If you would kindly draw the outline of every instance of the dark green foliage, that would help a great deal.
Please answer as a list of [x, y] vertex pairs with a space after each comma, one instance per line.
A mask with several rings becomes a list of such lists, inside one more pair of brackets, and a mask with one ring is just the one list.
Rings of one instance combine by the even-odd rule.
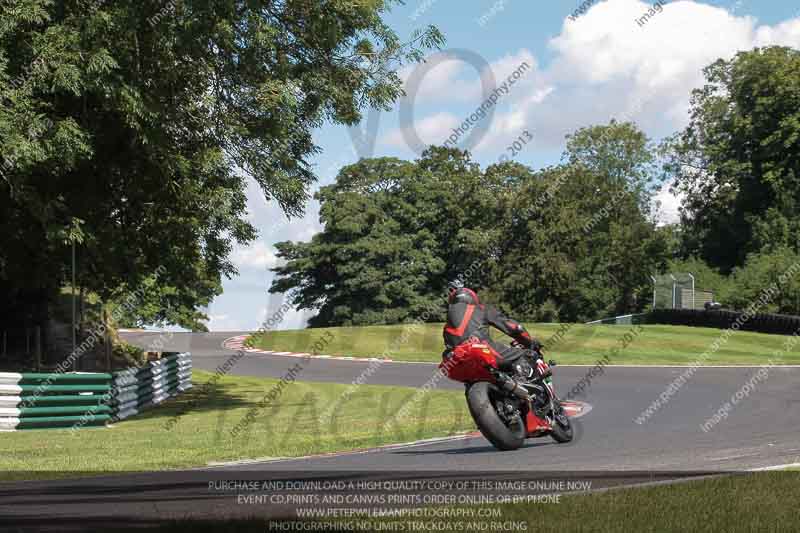
[[720, 300], [733, 309], [744, 309], [760, 299], [763, 294], [772, 287], [776, 289], [758, 311], [765, 312], [800, 315], [800, 254], [788, 248], [780, 248], [775, 251], [751, 254], [744, 265], [733, 270], [727, 290]]
[[[318, 326], [394, 323], [419, 317], [426, 309], [444, 310], [443, 294], [448, 280], [463, 277], [466, 284], [478, 288], [485, 299], [501, 305], [506, 311], [523, 318], [572, 321], [594, 318], [599, 314], [642, 310], [650, 291], [649, 274], [666, 266], [667, 242], [650, 218], [646, 184], [650, 158], [647, 139], [634, 126], [613, 124], [576, 133], [569, 145], [581, 154], [565, 153], [566, 164], [537, 172], [517, 163], [495, 164], [482, 171], [464, 151], [431, 147], [417, 162], [405, 162], [388, 158], [365, 160], [342, 169], [335, 184], [320, 190], [322, 231], [308, 243], [279, 242], [279, 254], [288, 264], [279, 268], [271, 292], [289, 292], [297, 307], [319, 311], [309, 325]], [[611, 152], [605, 143], [614, 143], [623, 155], [624, 167], [611, 167], [591, 154]]]
[[727, 275], [734, 267], [743, 265], [748, 255], [757, 252], [770, 252], [783, 247], [800, 250], [800, 51], [782, 47], [771, 47], [740, 53], [730, 61], [719, 60], [705, 69], [707, 85], [693, 92], [690, 125], [669, 143], [671, 158], [668, 170], [677, 180], [676, 189], [685, 194], [683, 220], [684, 254], [698, 256]]
[[427, 309], [437, 309], [440, 313], [431, 318], [441, 318], [441, 297], [448, 281], [462, 265], [469, 266], [475, 258], [485, 236], [468, 232], [474, 225], [464, 227], [474, 205], [459, 201], [460, 196], [468, 196], [479, 184], [480, 171], [462, 153], [455, 150], [434, 149], [426, 153], [416, 164], [389, 158], [364, 160], [342, 169], [336, 184], [322, 188], [317, 197], [322, 204], [320, 218], [326, 230], [314, 236], [310, 243], [283, 242], [276, 245], [280, 257], [288, 260], [288, 265], [275, 269], [280, 275], [271, 288], [273, 292], [293, 291], [295, 303], [301, 308], [319, 308], [319, 312], [310, 325], [395, 323], [420, 315]]
[[669, 262], [669, 272], [676, 274], [692, 273], [695, 277], [697, 291], [712, 291], [716, 300], [728, 302], [726, 296], [731, 292], [730, 279], [724, 276], [701, 260], [696, 258], [690, 258], [683, 260], [673, 260]]
[[4, 240], [0, 252], [0, 296], [38, 309], [69, 279], [71, 243], [78, 243], [78, 283], [106, 301], [119, 301], [148, 281], [152, 282], [125, 320], [130, 323], [169, 322], [201, 329], [203, 316], [198, 310], [221, 292], [221, 279], [236, 274], [228, 256], [234, 244], [252, 242], [257, 232], [245, 218], [245, 183], [248, 176], [289, 215], [301, 214], [314, 176], [308, 159], [319, 150], [311, 141], [311, 131], [327, 120], [352, 125], [366, 106], [387, 107], [402, 91], [394, 70], [405, 60], [419, 60], [422, 50], [440, 45], [443, 37], [432, 27], [403, 43], [379, 18], [392, 2], [337, 0], [242, 1], [70, 0], [3, 0], [0, 4], [0, 227]]

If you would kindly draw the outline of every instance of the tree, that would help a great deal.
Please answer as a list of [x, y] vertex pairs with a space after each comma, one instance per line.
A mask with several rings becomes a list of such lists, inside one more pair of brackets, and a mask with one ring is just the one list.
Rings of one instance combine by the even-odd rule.
[[587, 319], [642, 310], [650, 284], [650, 274], [663, 268], [669, 253], [669, 242], [665, 233], [656, 229], [652, 208], [652, 195], [659, 183], [656, 146], [633, 122], [619, 123], [613, 120], [609, 124], [586, 127], [568, 136], [562, 160], [568, 165], [557, 180], [564, 183], [555, 191], [554, 201], [548, 204], [549, 212], [544, 218], [552, 228], [538, 234], [545, 236], [546, 241], [539, 245], [541, 249], [561, 251], [556, 260], [570, 266], [567, 276], [562, 276], [556, 299], [560, 306], [559, 315], [568, 320]]
[[639, 196], [642, 210], [649, 212], [651, 195], [658, 185], [656, 159], [657, 148], [636, 125], [630, 122], [620, 123], [613, 119], [608, 125], [598, 125], [582, 128], [567, 137], [566, 149], [561, 159], [570, 165], [578, 165], [605, 177], [609, 187], [626, 187]]
[[731, 61], [719, 60], [705, 69], [706, 85], [693, 92], [690, 125], [669, 141], [670, 157], [667, 169], [676, 182], [675, 189], [686, 195], [682, 212], [685, 255], [696, 255], [724, 273], [744, 264], [748, 254], [773, 251], [785, 247], [800, 250], [800, 112], [800, 51], [783, 47], [768, 47], [739, 53]]
[[761, 313], [777, 313], [797, 315], [800, 311], [800, 254], [790, 248], [779, 248], [771, 251], [751, 254], [744, 265], [734, 269], [728, 289], [723, 295], [722, 300], [725, 304], [735, 309], [745, 310], [755, 303], [763, 301], [764, 305], [755, 310]]
[[419, 60], [423, 50], [441, 45], [443, 38], [434, 27], [416, 33], [406, 44], [379, 18], [393, 2], [337, 0], [180, 1], [3, 0], [0, 22], [0, 228], [6, 240], [0, 254], [0, 291], [9, 298], [27, 291], [50, 296], [66, 281], [71, 246], [64, 237], [70, 228], [80, 228], [79, 283], [107, 300], [120, 299], [162, 270], [133, 320], [175, 323], [201, 329], [199, 308], [221, 292], [221, 279], [236, 274], [229, 257], [233, 244], [253, 241], [257, 232], [245, 218], [245, 184], [248, 177], [259, 183], [267, 199], [276, 201], [289, 216], [301, 213], [314, 175], [308, 159], [320, 149], [312, 143], [311, 132], [325, 121], [355, 124], [366, 106], [385, 108], [401, 94], [401, 83], [394, 70], [405, 61]]
[[487, 219], [473, 215], [484, 196], [472, 194], [479, 188], [481, 173], [465, 152], [454, 149], [430, 148], [414, 163], [388, 158], [362, 160], [341, 170], [334, 185], [321, 188], [317, 196], [321, 204], [320, 219], [325, 229], [313, 237], [310, 243], [283, 242], [276, 245], [279, 257], [287, 261], [287, 265], [273, 269], [278, 274], [269, 291], [289, 294], [297, 308], [318, 310], [318, 314], [308, 322], [312, 326], [398, 323], [433, 309], [442, 310], [442, 298], [448, 281], [467, 271], [471, 261], [485, 256], [476, 252], [487, 238], [475, 229]]
[[621, 185], [610, 186], [608, 176], [596, 173], [578, 165], [568, 165], [543, 170], [525, 185], [508, 208], [513, 220], [505, 230], [508, 244], [501, 262], [503, 266], [494, 279], [497, 288], [512, 314], [537, 320], [579, 321], [640, 310], [644, 306], [650, 285], [649, 274], [663, 268], [667, 250], [665, 241], [640, 209], [640, 197]]
[[[491, 165], [482, 172], [465, 151], [431, 146], [415, 163], [389, 158], [362, 160], [341, 170], [334, 185], [322, 188], [317, 197], [321, 201], [320, 221], [325, 228], [308, 243], [283, 242], [276, 245], [285, 265], [273, 269], [277, 275], [270, 291], [288, 294], [298, 308], [318, 311], [310, 326], [327, 326], [394, 323], [420, 317], [429, 309], [444, 311], [443, 298], [448, 280], [460, 279], [482, 292], [484, 298], [523, 318], [577, 320], [596, 317], [601, 313], [627, 312], [644, 307], [641, 292], [650, 293], [650, 274], [664, 267], [668, 246], [643, 207], [641, 189], [610, 175], [575, 162], [537, 172], [516, 162]], [[441, 313], [428, 313], [429, 319], [441, 319]]]

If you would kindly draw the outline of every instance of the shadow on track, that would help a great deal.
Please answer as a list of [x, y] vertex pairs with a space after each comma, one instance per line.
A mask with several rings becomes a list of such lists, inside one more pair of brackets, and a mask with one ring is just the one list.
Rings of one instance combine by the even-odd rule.
[[460, 455], [477, 454], [500, 453], [511, 453], [523, 450], [555, 445], [555, 442], [533, 442], [527, 443], [517, 450], [510, 452], [501, 452], [494, 447], [489, 445], [478, 447], [466, 447], [457, 449], [443, 450], [403, 450], [393, 451], [392, 454], [409, 455]]

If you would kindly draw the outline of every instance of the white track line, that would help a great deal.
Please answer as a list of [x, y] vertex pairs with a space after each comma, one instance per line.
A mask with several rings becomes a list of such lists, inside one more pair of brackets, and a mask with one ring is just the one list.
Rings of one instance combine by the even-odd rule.
[[[244, 343], [248, 335], [240, 335], [224, 339], [221, 343], [221, 349], [246, 352], [251, 355], [279, 356], [284, 357], [301, 358], [310, 357], [314, 359], [323, 359], [349, 361], [361, 363], [368, 363], [379, 360], [378, 358], [366, 358], [347, 356], [338, 356], [323, 354], [314, 355], [304, 352], [295, 352], [263, 350], [245, 347]], [[395, 362], [387, 358], [384, 362]], [[435, 364], [433, 363], [423, 363], [426, 364]]]
[[200, 467], [196, 469], [218, 468], [232, 466], [236, 466], [258, 464], [272, 464], [280, 462], [287, 462], [354, 455], [359, 455], [397, 449], [404, 449], [446, 442], [453, 442], [481, 437], [480, 433], [476, 432], [466, 434], [426, 439], [404, 443], [391, 444], [370, 448], [319, 454], [298, 457], [280, 458], [271, 458], [244, 460], [220, 463], [210, 463], [205, 467]]
[[[629, 364], [625, 365], [604, 365], [604, 367], [621, 368], [669, 368], [684, 369], [689, 367], [689, 364], [685, 365], [638, 365]], [[749, 364], [747, 365], [704, 365], [696, 367], [699, 369], [710, 369], [733, 368], [743, 369], [754, 368], [762, 368], [764, 365], [755, 365]], [[598, 366], [596, 365], [568, 364], [558, 364], [557, 367], [584, 367], [588, 368]], [[800, 365], [774, 365], [774, 368], [800, 368]]]
[[789, 464], [777, 465], [773, 466], [757, 468], [751, 469], [747, 471], [751, 472], [760, 472], [780, 470], [784, 470], [790, 468], [800, 468], [800, 463], [791, 463]]
[[[386, 445], [370, 448], [295, 457], [263, 458], [249, 459], [226, 462], [215, 462], [209, 463], [204, 467], [199, 467], [189, 470], [203, 470], [211, 468], [221, 468], [235, 466], [262, 464], [269, 464], [356, 455], [401, 449], [405, 449], [441, 443], [455, 442], [482, 437], [478, 431], [467, 434], [426, 439], [404, 443]], [[587, 493], [602, 492], [626, 488], [656, 486], [681, 482], [686, 482], [731, 475], [728, 471], [717, 473], [710, 473], [706, 475], [672, 480], [662, 480], [650, 482], [627, 484], [591, 490]], [[800, 467], [800, 462], [787, 464], [756, 468], [745, 470], [745, 472], [759, 472], [783, 470], [789, 468]], [[658, 474], [657, 470], [652, 472]]]
[[[672, 480], [662, 480], [642, 483], [626, 484], [609, 487], [594, 489], [585, 492], [565, 494], [569, 496], [576, 495], [576, 496], [600, 493], [613, 491], [621, 489], [642, 488], [667, 485], [688, 482], [706, 480], [735, 475], [738, 473], [721, 472], [720, 474], [712, 473], [703, 476], [680, 478]], [[793, 467], [800, 467], [800, 463], [790, 463], [792, 464], [779, 465], [757, 468], [746, 470], [743, 472], [761, 472], [782, 470]], [[658, 474], [658, 471], [653, 472]]]
[[[228, 350], [241, 350], [254, 355], [280, 356], [287, 357], [304, 357], [309, 355], [308, 353], [280, 352], [244, 348], [241, 343], [229, 342], [235, 339], [244, 341], [248, 336], [241, 335], [222, 340], [221, 347]], [[625, 364], [623, 365], [603, 365], [612, 368], [661, 369], [665, 368], [684, 369], [690, 365], [655, 365]], [[313, 358], [361, 362], [372, 362], [381, 359], [374, 357], [335, 356], [329, 355], [314, 355]], [[700, 369], [745, 369], [762, 368], [763, 365], [704, 365], [696, 368]], [[438, 366], [437, 362], [415, 361], [405, 361], [386, 359], [384, 363]], [[573, 368], [594, 368], [597, 364], [560, 364], [556, 367]], [[775, 368], [800, 368], [800, 365], [775, 365]]]

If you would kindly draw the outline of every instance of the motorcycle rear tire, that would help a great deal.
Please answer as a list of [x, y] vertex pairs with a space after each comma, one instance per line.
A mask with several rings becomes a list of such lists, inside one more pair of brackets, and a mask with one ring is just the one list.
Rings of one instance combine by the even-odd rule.
[[479, 382], [470, 386], [466, 393], [469, 410], [478, 428], [491, 444], [501, 451], [508, 451], [515, 450], [521, 447], [526, 435], [526, 430], [523, 422], [520, 418], [514, 430], [505, 424], [495, 409], [494, 404], [490, 396], [492, 386], [486, 382]]

